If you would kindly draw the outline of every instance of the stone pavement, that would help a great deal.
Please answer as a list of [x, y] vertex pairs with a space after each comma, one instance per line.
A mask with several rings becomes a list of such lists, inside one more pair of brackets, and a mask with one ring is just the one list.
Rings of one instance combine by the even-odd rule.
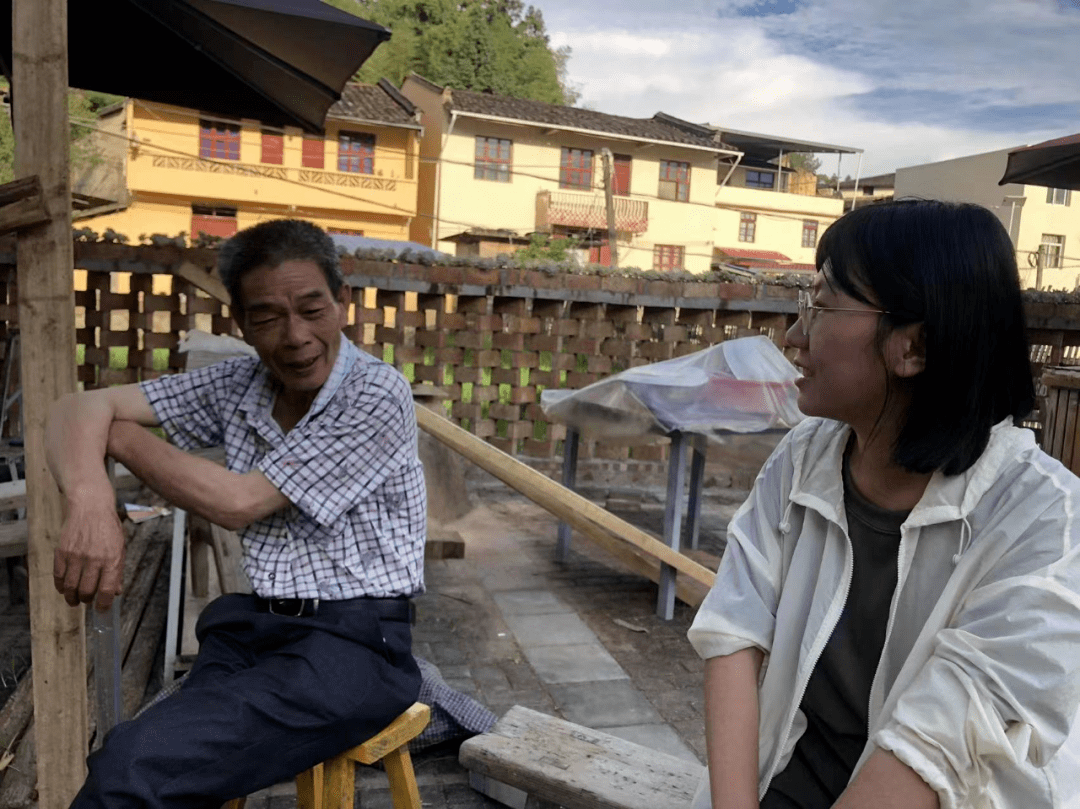
[[[516, 703], [692, 761], [704, 761], [705, 752], [701, 662], [685, 638], [695, 610], [677, 602], [674, 620], [665, 622], [655, 616], [656, 585], [620, 570], [614, 561], [575, 534], [569, 563], [554, 562], [555, 520], [543, 510], [498, 484], [481, 487], [479, 506], [452, 526], [466, 540], [466, 558], [427, 562], [427, 593], [417, 600], [418, 619], [414, 631], [414, 653], [436, 664], [449, 685], [474, 697], [500, 716]], [[467, 773], [457, 762], [456, 744], [446, 744], [413, 756], [424, 807], [467, 809], [502, 806], [470, 788]], [[702, 548], [719, 553], [726, 523], [740, 498], [734, 491], [725, 497], [707, 497], [702, 529]], [[357, 777], [359, 806], [375, 809], [392, 806], [384, 775], [375, 769], [362, 768]], [[662, 511], [658, 493], [642, 492], [631, 512], [619, 515], [659, 536]], [[292, 784], [282, 784], [251, 797], [248, 809], [282, 809], [295, 805]]]

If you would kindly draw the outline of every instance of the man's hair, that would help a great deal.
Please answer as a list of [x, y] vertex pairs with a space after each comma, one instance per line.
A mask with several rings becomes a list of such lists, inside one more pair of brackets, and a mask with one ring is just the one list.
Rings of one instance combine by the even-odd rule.
[[910, 471], [925, 473], [939, 469], [949, 475], [962, 473], [974, 463], [987, 446], [991, 426], [1008, 417], [1017, 423], [1034, 408], [1035, 396], [1014, 246], [996, 215], [976, 204], [907, 199], [857, 208], [827, 228], [817, 248], [816, 265], [831, 264], [830, 280], [848, 295], [889, 313], [881, 317], [879, 347], [892, 329], [911, 323], [922, 323], [925, 342], [925, 370], [904, 382], [911, 394], [894, 449], [894, 461]]
[[241, 279], [247, 272], [260, 267], [275, 267], [288, 260], [310, 260], [316, 263], [322, 271], [332, 294], [336, 296], [344, 282], [335, 245], [327, 233], [312, 223], [294, 219], [282, 219], [263, 222], [238, 232], [221, 246], [218, 256], [218, 272], [229, 293], [232, 309], [238, 313], [243, 311], [243, 303], [240, 292]]

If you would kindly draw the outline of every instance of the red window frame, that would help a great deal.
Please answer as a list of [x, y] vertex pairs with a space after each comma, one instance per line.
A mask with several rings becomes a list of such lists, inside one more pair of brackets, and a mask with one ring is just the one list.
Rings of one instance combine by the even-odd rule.
[[231, 124], [214, 120], [200, 119], [199, 124], [199, 152], [200, 158], [207, 159], [230, 160], [238, 161], [240, 157], [241, 128], [239, 124]]
[[803, 220], [802, 240], [801, 247], [816, 247], [818, 235], [818, 220]]
[[482, 136], [477, 136], [475, 144], [474, 179], [501, 182], [510, 182], [512, 167], [512, 141], [508, 139]]
[[664, 245], [656, 244], [653, 249], [653, 270], [660, 271], [675, 271], [684, 269], [685, 247], [678, 245]]
[[283, 162], [284, 144], [284, 137], [282, 134], [264, 130], [261, 131], [261, 162], [265, 164], [272, 164], [281, 165]]
[[340, 131], [338, 138], [338, 172], [373, 174], [373, 168], [375, 145], [375, 135], [367, 133]]
[[571, 188], [592, 189], [593, 183], [593, 172], [594, 154], [591, 150], [562, 147], [559, 183], [561, 188]]
[[740, 216], [739, 235], [738, 237], [740, 242], [744, 242], [751, 243], [755, 242], [756, 232], [756, 214], [752, 213], [742, 213]]
[[320, 169], [324, 169], [325, 153], [324, 141], [321, 137], [304, 135], [302, 141], [302, 150], [301, 163], [302, 167]]
[[661, 160], [660, 164], [658, 196], [662, 199], [681, 201], [688, 201], [690, 181], [690, 162]]

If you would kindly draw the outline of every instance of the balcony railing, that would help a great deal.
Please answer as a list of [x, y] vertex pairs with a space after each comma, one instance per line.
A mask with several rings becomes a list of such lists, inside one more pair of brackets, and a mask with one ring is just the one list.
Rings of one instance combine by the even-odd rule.
[[[538, 192], [536, 203], [536, 230], [549, 231], [554, 226], [608, 230], [608, 223], [604, 197], [600, 194], [545, 190]], [[624, 197], [614, 197], [615, 227], [618, 232], [643, 233], [648, 229], [648, 201], [635, 200]]]
[[201, 158], [159, 155], [152, 155], [152, 165], [156, 168], [162, 168], [253, 177], [263, 177], [295, 181], [305, 184], [330, 185], [382, 191], [396, 191], [398, 180], [365, 174], [327, 171], [305, 168], [294, 168], [281, 166], [205, 160]]

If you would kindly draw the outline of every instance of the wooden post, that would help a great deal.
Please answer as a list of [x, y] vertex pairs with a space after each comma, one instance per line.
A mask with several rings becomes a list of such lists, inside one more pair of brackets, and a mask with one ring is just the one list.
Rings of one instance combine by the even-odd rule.
[[83, 783], [88, 746], [85, 641], [82, 609], [70, 609], [52, 586], [53, 551], [62, 525], [61, 498], [45, 462], [44, 433], [46, 413], [54, 399], [75, 389], [73, 258], [70, 205], [67, 28], [67, 0], [13, 0], [13, 123], [16, 146], [15, 174], [19, 177], [38, 175], [50, 222], [20, 230], [17, 241], [17, 260], [22, 381], [25, 425], [30, 605], [39, 804], [40, 809], [64, 809]]
[[606, 213], [608, 229], [609, 267], [618, 267], [617, 242], [617, 231], [614, 206], [614, 189], [613, 156], [609, 148], [603, 147], [602, 154], [604, 172], [605, 194]]

